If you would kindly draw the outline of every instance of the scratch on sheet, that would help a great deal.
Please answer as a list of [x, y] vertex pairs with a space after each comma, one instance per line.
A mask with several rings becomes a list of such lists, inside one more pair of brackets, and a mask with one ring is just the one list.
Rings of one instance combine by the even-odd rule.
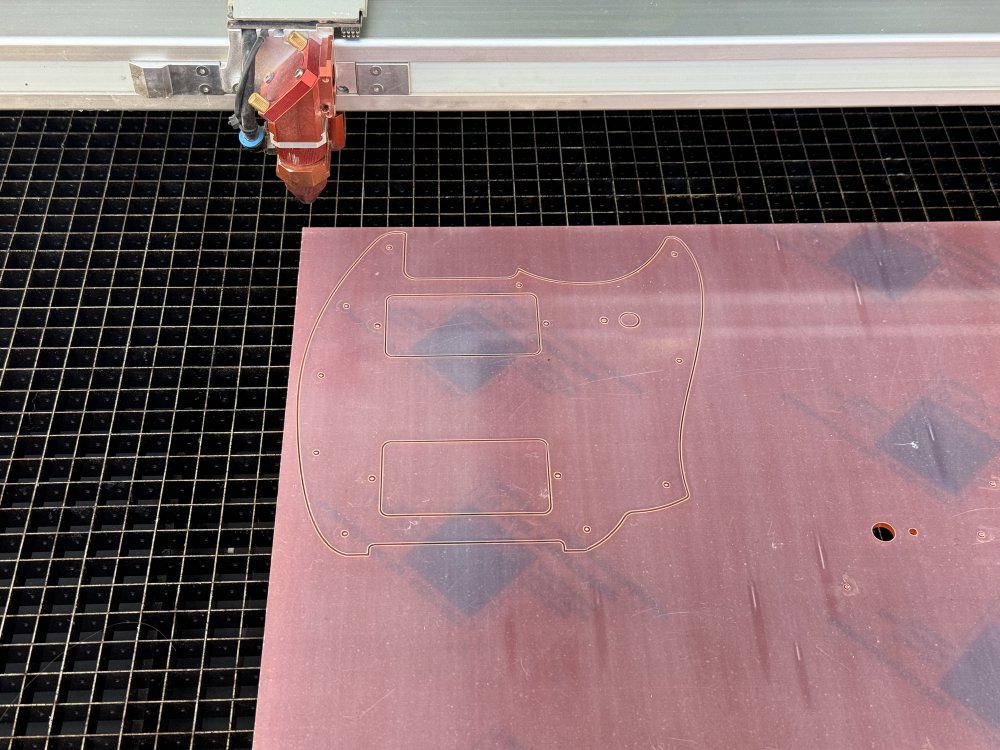
[[657, 369], [657, 370], [629, 373], [613, 376], [583, 381], [580, 383], [576, 384], [576, 387], [589, 384], [603, 382], [626, 379], [636, 377], [660, 373], [665, 372], [665, 369]]
[[377, 700], [366, 709], [356, 716], [354, 717], [347, 717], [355, 720], [359, 720], [369, 713], [376, 707], [396, 692], [396, 688], [392, 688], [385, 694]]
[[837, 659], [833, 656], [818, 646], [816, 646], [817, 651], [818, 651], [832, 661], [840, 666], [846, 671], [851, 672], [850, 668], [845, 664]]
[[748, 375], [785, 373], [811, 371], [820, 369], [815, 367], [795, 368], [773, 367], [771, 368], [763, 368], [732, 372], [728, 373], [721, 373], [717, 375], [708, 374], [702, 376], [703, 382], [717, 382]]

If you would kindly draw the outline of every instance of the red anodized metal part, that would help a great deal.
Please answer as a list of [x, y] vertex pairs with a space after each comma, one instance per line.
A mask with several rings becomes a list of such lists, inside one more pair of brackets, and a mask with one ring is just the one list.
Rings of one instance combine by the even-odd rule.
[[335, 112], [334, 76], [332, 35], [318, 40], [311, 37], [304, 48], [281, 63], [261, 87], [261, 94], [270, 103], [264, 114], [277, 156], [277, 174], [285, 183], [291, 193], [305, 203], [313, 202], [326, 186], [330, 175], [331, 152], [344, 148], [346, 133], [344, 116]]

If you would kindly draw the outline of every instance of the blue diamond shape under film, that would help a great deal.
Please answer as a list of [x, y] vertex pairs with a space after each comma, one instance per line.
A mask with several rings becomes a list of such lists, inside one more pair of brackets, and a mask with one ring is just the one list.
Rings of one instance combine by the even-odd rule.
[[941, 687], [944, 691], [976, 713], [983, 719], [1000, 729], [1000, 626], [993, 624], [985, 629], [963, 654], [941, 680]]
[[954, 495], [958, 495], [997, 452], [999, 445], [991, 437], [944, 406], [928, 399], [921, 399], [877, 442], [880, 448], [919, 476]]
[[861, 233], [842, 248], [830, 261], [833, 265], [854, 278], [862, 285], [879, 290], [892, 299], [899, 299], [921, 282], [939, 264], [935, 257], [911, 242], [896, 235], [894, 231], [880, 226], [863, 228]]
[[[443, 376], [456, 387], [465, 392], [473, 392], [479, 389], [510, 365], [511, 359], [499, 355], [522, 352], [522, 344], [508, 333], [472, 308], [465, 308], [459, 310], [447, 321], [430, 332], [413, 347], [411, 353], [429, 358], [428, 362]], [[443, 356], [454, 351], [469, 352], [481, 356]]]
[[[535, 556], [525, 545], [515, 544], [432, 544], [416, 546], [406, 554], [407, 563], [457, 607], [469, 615], [475, 614], [509, 586], [535, 560]], [[466, 538], [464, 531], [467, 522], [457, 518], [445, 522], [430, 541], [443, 541]], [[488, 521], [485, 527], [480, 520], [476, 532], [502, 538], [503, 533], [500, 527]]]

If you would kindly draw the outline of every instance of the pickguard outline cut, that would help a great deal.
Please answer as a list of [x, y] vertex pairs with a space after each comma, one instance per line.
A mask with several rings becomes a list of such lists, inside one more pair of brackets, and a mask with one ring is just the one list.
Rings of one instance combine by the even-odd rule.
[[413, 276], [408, 231], [382, 233], [357, 257], [330, 292], [311, 326], [298, 372], [295, 423], [299, 475], [308, 514], [316, 532], [332, 551], [348, 556], [369, 555], [376, 546], [488, 543], [558, 543], [564, 552], [584, 552], [605, 543], [631, 516], [664, 510], [691, 498], [684, 462], [684, 427], [704, 329], [705, 289], [697, 258], [680, 237], [668, 236], [641, 254], [647, 259], [628, 272], [608, 278], [589, 278], [587, 264], [566, 253], [563, 278], [531, 273], [531, 260], [547, 249], [518, 242], [503, 249], [510, 276]]

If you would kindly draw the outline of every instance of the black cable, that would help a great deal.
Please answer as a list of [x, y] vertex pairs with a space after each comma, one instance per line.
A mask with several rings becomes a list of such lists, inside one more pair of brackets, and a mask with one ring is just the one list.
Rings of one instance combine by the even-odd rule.
[[245, 57], [240, 80], [235, 96], [233, 116], [228, 120], [232, 126], [249, 135], [255, 134], [259, 128], [253, 108], [249, 106], [248, 101], [252, 88], [254, 64], [257, 54], [268, 34], [266, 30], [262, 30], [259, 35], [253, 31], [249, 31], [246, 35], [255, 35], [255, 40]]

